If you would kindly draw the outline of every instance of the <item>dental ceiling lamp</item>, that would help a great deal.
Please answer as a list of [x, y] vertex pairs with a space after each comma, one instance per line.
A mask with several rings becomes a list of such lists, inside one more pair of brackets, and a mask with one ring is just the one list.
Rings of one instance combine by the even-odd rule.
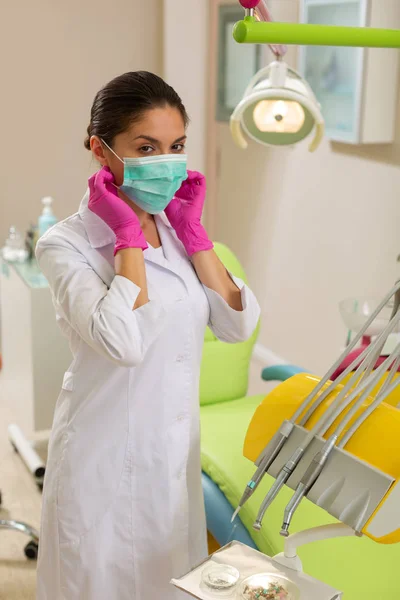
[[245, 149], [248, 145], [245, 135], [263, 145], [272, 146], [288, 146], [296, 144], [310, 135], [314, 129], [314, 136], [308, 148], [311, 152], [317, 149], [324, 136], [324, 121], [319, 104], [312, 90], [306, 81], [283, 61], [287, 45], [310, 45], [400, 48], [400, 31], [382, 29], [283, 23], [274, 23], [266, 5], [266, 0], [238, 0], [245, 10], [245, 17], [234, 26], [233, 37], [237, 43], [268, 44], [277, 59], [258, 72], [250, 82], [242, 99], [231, 116], [230, 126], [233, 139], [239, 147]]
[[[279, 44], [269, 44], [271, 50], [275, 56], [276, 60], [266, 67], [261, 69], [252, 79], [246, 89], [243, 97], [231, 116], [230, 123], [231, 132], [235, 143], [244, 150], [248, 145], [245, 135], [263, 145], [270, 146], [293, 146], [310, 135], [315, 130], [314, 136], [309, 147], [310, 152], [316, 150], [324, 136], [324, 121], [319, 104], [312, 90], [305, 80], [295, 71], [289, 68], [282, 58], [286, 55], [287, 46]], [[265, 22], [272, 23], [272, 18], [264, 0], [239, 0], [246, 11], [246, 18], [252, 19], [257, 23]]]
[[324, 135], [324, 121], [319, 104], [310, 86], [280, 58], [262, 69], [253, 77], [245, 91], [243, 98], [236, 108], [231, 116], [230, 123], [231, 132], [234, 140], [239, 147], [245, 149], [248, 145], [243, 131], [251, 138], [257, 142], [268, 146], [290, 146], [296, 144], [310, 135], [315, 130], [314, 136], [309, 148], [311, 152], [317, 149]]

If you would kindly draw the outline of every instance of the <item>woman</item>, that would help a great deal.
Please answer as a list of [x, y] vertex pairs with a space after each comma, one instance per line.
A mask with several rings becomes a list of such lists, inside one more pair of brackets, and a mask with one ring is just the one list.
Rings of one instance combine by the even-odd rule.
[[178, 94], [160, 78], [147, 72], [131, 72], [114, 79], [97, 94], [92, 109], [86, 145], [102, 168], [89, 179], [89, 187], [77, 214], [56, 225], [41, 238], [37, 247], [37, 260], [51, 287], [59, 325], [69, 339], [74, 359], [64, 379], [55, 411], [44, 488], [41, 536], [38, 566], [38, 600], [174, 600], [183, 596], [168, 581], [188, 571], [207, 555], [205, 518], [201, 480], [198, 385], [204, 333], [208, 323], [219, 340], [232, 343], [245, 340], [255, 331], [260, 309], [251, 291], [223, 268], [200, 221], [205, 197], [205, 179], [200, 173], [186, 171], [185, 139], [188, 117]]

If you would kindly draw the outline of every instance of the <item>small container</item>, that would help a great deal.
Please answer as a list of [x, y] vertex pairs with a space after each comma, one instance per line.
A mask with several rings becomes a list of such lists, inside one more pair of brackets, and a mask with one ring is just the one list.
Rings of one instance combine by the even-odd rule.
[[263, 573], [247, 577], [240, 585], [238, 597], [242, 600], [300, 600], [300, 591], [298, 586], [282, 575], [270, 573]]
[[[354, 333], [358, 333], [365, 324], [371, 315], [381, 302], [380, 298], [360, 297], [343, 299], [339, 304], [339, 308], [342, 319], [347, 328]], [[370, 337], [378, 336], [388, 324], [392, 315], [394, 304], [393, 297], [383, 308], [382, 310], [366, 331], [364, 335]], [[397, 334], [400, 330], [399, 323], [394, 330]]]
[[10, 227], [8, 237], [4, 246], [1, 251], [2, 256], [5, 261], [21, 263], [25, 261], [28, 257], [28, 253], [24, 246], [24, 242], [18, 230], [14, 227]]
[[214, 594], [219, 597], [224, 596], [230, 596], [233, 592], [240, 578], [240, 573], [236, 568], [229, 565], [221, 564], [214, 562], [205, 567], [202, 573], [202, 582], [205, 587]]
[[49, 196], [42, 198], [43, 209], [42, 213], [39, 217], [38, 222], [39, 237], [43, 236], [46, 231], [52, 227], [57, 223], [57, 219], [53, 213], [52, 208], [53, 198]]

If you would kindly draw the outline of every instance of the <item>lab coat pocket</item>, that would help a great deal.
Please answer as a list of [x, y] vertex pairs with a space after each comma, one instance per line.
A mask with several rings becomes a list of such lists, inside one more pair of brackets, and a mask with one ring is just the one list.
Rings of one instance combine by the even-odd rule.
[[129, 458], [125, 455], [126, 439], [121, 439], [110, 448], [108, 457], [100, 451], [97, 458], [87, 450], [87, 456], [81, 451], [77, 450], [73, 436], [69, 435], [65, 442], [65, 451], [60, 468], [58, 482], [58, 517], [60, 536], [60, 542], [65, 543], [76, 541], [83, 538], [96, 527], [100, 525], [107, 514], [112, 508], [118, 492], [123, 472], [129, 467]]
[[[95, 401], [86, 393], [80, 398], [79, 387], [72, 377], [66, 376], [64, 382], [65, 386], [73, 391], [62, 392], [71, 396], [71, 402], [80, 406], [79, 411], [74, 413], [63, 432], [63, 444], [58, 471], [57, 492], [57, 507], [60, 537], [60, 542], [67, 543], [84, 536], [101, 523], [108, 511], [112, 508], [114, 500], [118, 492], [123, 474], [130, 467], [128, 447], [128, 418], [126, 402], [123, 398], [114, 400], [113, 410], [106, 416]], [[94, 393], [94, 399], [98, 398]]]

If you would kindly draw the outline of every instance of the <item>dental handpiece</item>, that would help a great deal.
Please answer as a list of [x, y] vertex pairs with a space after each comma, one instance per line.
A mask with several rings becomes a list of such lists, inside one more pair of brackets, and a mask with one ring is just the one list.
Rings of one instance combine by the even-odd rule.
[[290, 476], [297, 465], [301, 457], [303, 452], [301, 448], [298, 448], [292, 456], [290, 460], [286, 463], [277, 476], [274, 482], [266, 496], [261, 506], [255, 522], [252, 527], [259, 531], [262, 525], [262, 521], [266, 511]]
[[337, 436], [333, 435], [325, 443], [322, 449], [315, 455], [313, 460], [304, 474], [284, 512], [284, 519], [280, 534], [285, 537], [289, 537], [289, 527], [294, 514], [303, 498], [310, 490], [318, 478], [324, 467], [337, 441]]
[[290, 434], [293, 428], [293, 424], [286, 420], [282, 425], [275, 439], [270, 442], [271, 448], [265, 450], [261, 459], [259, 465], [252, 478], [247, 485], [241, 498], [239, 504], [232, 517], [231, 522], [233, 522], [240, 510], [255, 491], [282, 448]]

